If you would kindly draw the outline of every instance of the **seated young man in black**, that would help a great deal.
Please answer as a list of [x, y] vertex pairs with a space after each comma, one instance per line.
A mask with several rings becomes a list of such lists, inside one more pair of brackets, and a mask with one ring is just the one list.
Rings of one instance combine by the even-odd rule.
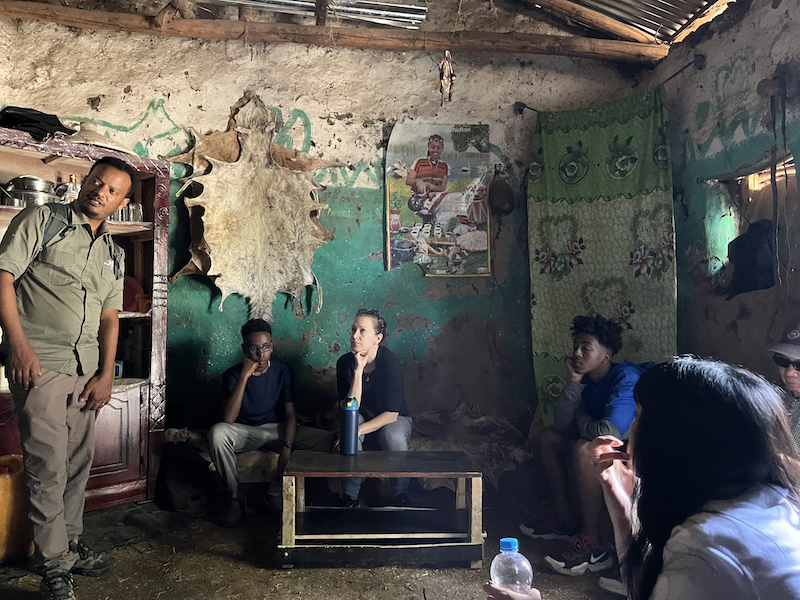
[[332, 449], [334, 441], [332, 434], [324, 430], [298, 425], [293, 400], [292, 372], [288, 366], [272, 359], [273, 349], [270, 324], [261, 319], [250, 319], [242, 328], [244, 361], [224, 372], [223, 381], [227, 397], [224, 406], [223, 421], [213, 426], [208, 435], [211, 456], [216, 469], [227, 487], [228, 500], [220, 518], [222, 526], [233, 527], [241, 523], [242, 512], [238, 494], [238, 475], [235, 454], [263, 448], [279, 449], [280, 454], [276, 477], [282, 476], [293, 448], [328, 452]]
[[[545, 556], [548, 566], [559, 574], [580, 575], [587, 571], [598, 571], [611, 567], [614, 562], [614, 546], [611, 531], [601, 531], [601, 521], [605, 510], [602, 490], [594, 471], [593, 458], [589, 450], [590, 441], [601, 435], [612, 435], [623, 440], [628, 439], [636, 408], [633, 392], [636, 382], [652, 363], [637, 365], [630, 362], [615, 363], [610, 360], [622, 347], [622, 328], [617, 324], [600, 316], [575, 316], [572, 326], [573, 354], [565, 361], [571, 378], [556, 406], [553, 426], [540, 431], [534, 439], [535, 448], [542, 461], [553, 498], [556, 520], [550, 527], [520, 524], [521, 531], [530, 538], [572, 540], [572, 547], [558, 557]], [[566, 457], [570, 457], [575, 479], [577, 498], [570, 499]], [[579, 504], [581, 520], [575, 522], [570, 500]]]

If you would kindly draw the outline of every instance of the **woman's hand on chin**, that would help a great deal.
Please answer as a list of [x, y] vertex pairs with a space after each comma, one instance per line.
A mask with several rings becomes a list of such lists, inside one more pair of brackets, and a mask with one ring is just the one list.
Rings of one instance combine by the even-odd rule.
[[356, 364], [356, 368], [363, 369], [368, 362], [368, 351], [356, 351], [354, 353]]

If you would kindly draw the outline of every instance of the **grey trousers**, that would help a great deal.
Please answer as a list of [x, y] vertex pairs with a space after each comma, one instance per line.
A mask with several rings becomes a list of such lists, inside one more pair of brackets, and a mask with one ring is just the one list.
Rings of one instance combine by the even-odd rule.
[[[390, 451], [408, 451], [408, 441], [412, 432], [412, 417], [398, 416], [395, 422], [385, 425], [380, 429], [365, 436], [359, 436], [358, 443], [358, 449], [360, 452], [363, 448]], [[342, 478], [342, 485], [343, 493], [352, 499], [358, 499], [363, 478]], [[406, 492], [410, 480], [406, 478], [391, 478], [389, 482], [394, 498]], [[359, 414], [359, 425], [365, 422], [365, 418]]]
[[[282, 438], [283, 424], [269, 423], [258, 426], [220, 422], [212, 427], [208, 435], [210, 454], [216, 469], [223, 480], [230, 496], [234, 498], [238, 498], [238, 472], [236, 466], [236, 454], [260, 449], [266, 446], [270, 450], [281, 451], [278, 443]], [[334, 441], [332, 434], [325, 430], [297, 425], [293, 449], [328, 452], [332, 449]]]
[[18, 417], [30, 498], [30, 518], [33, 524], [36, 558], [41, 561], [45, 571], [71, 569], [77, 559], [77, 555], [69, 552], [69, 541], [76, 539], [82, 534], [85, 491], [94, 455], [94, 426], [97, 412], [84, 409], [85, 402], [78, 402], [78, 397], [91, 377], [65, 374], [43, 369], [37, 387], [26, 391], [21, 386], [9, 382]]

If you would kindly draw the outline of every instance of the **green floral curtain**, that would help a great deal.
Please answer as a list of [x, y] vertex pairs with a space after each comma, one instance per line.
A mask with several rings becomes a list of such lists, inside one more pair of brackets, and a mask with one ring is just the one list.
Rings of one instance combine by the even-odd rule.
[[571, 322], [575, 315], [598, 313], [623, 325], [623, 348], [614, 361], [664, 360], [676, 352], [676, 281], [671, 170], [666, 137], [667, 121], [663, 87], [646, 94], [585, 110], [539, 113], [528, 186], [529, 243], [531, 279], [532, 340], [539, 404], [534, 427], [552, 423], [552, 409], [567, 379], [563, 360], [572, 352]]

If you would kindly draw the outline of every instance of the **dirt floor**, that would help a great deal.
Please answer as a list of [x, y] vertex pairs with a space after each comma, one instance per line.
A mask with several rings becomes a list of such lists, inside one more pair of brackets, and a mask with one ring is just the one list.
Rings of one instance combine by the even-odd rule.
[[[118, 562], [111, 572], [99, 579], [75, 577], [78, 600], [219, 600], [223, 599], [252, 600], [267, 598], [345, 600], [408, 600], [483, 599], [482, 584], [489, 579], [489, 564], [498, 551], [499, 537], [518, 536], [518, 522], [531, 518], [522, 509], [489, 499], [484, 510], [484, 528], [487, 534], [484, 546], [484, 563], [481, 569], [384, 566], [371, 568], [343, 566], [332, 568], [280, 568], [276, 551], [279, 534], [279, 519], [277, 514], [250, 510], [243, 528], [226, 529], [214, 524], [202, 510], [192, 514], [160, 510], [152, 503], [130, 504], [87, 513], [85, 538], [96, 550], [110, 550]], [[548, 573], [543, 556], [564, 547], [555, 542], [538, 542], [520, 537], [521, 550], [531, 562], [535, 572], [534, 585], [540, 589], [545, 600], [610, 600], [618, 597], [601, 590], [597, 584], [598, 574], [571, 578]], [[19, 567], [0, 567], [0, 597], [4, 600], [38, 600], [39, 577]]]

